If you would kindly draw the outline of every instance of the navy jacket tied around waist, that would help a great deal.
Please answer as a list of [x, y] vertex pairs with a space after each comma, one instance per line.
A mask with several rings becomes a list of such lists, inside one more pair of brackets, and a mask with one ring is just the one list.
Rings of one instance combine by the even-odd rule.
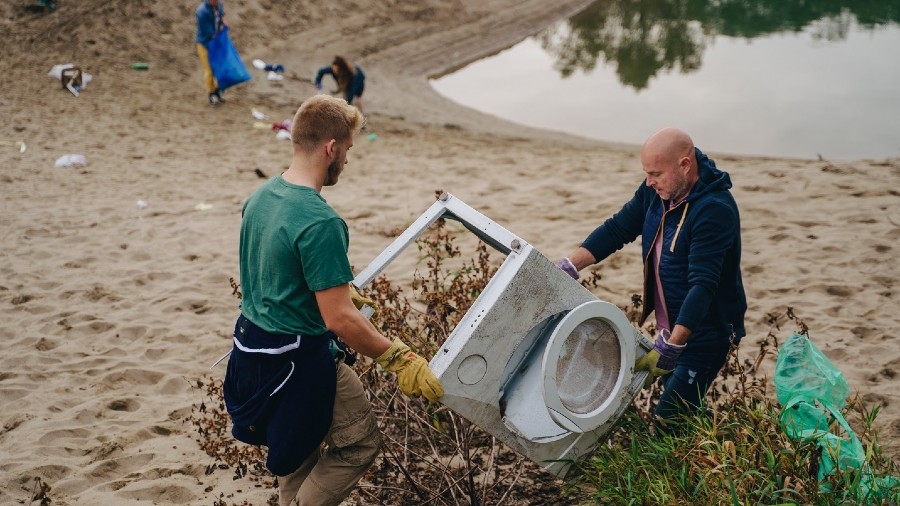
[[328, 344], [332, 337], [332, 333], [316, 336], [301, 336], [270, 333], [260, 328], [241, 315], [237, 320], [234, 332], [234, 347], [228, 362], [224, 385], [224, 397], [226, 408], [233, 421], [232, 435], [246, 444], [268, 446], [267, 468], [278, 477], [290, 474], [319, 446], [330, 428], [336, 388], [336, 366]]

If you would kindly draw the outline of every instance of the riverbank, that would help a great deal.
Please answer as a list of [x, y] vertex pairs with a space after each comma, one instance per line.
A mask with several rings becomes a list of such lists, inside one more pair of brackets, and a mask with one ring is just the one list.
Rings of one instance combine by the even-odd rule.
[[[255, 170], [272, 177], [288, 165], [291, 147], [269, 128], [254, 128], [253, 108], [280, 120], [290, 118], [301, 101], [315, 92], [308, 80], [338, 52], [358, 62], [368, 74], [365, 102], [371, 125], [356, 141], [340, 184], [322, 192], [351, 227], [350, 261], [360, 270], [433, 201], [435, 190], [447, 190], [554, 258], [564, 255], [629, 196], [642, 179], [637, 146], [616, 145], [520, 127], [453, 104], [431, 90], [426, 78], [521, 39], [587, 2], [514, 2], [510, 0], [375, 2], [365, 8], [346, 0], [326, 3], [225, 0], [232, 37], [246, 63], [256, 58], [286, 66], [285, 80], [271, 81], [252, 67], [254, 81], [226, 92], [226, 105], [208, 107], [193, 45], [193, 6], [172, 0], [115, 3], [86, 0], [62, 3], [54, 13], [36, 16], [7, 3], [0, 7], [0, 44], [4, 48], [0, 140], [27, 145], [0, 145], [3, 247], [0, 251], [0, 305], [8, 323], [0, 330], [5, 352], [0, 360], [0, 398], [4, 405], [0, 435], [0, 503], [28, 501], [35, 477], [52, 486], [53, 504], [112, 504], [131, 500], [160, 504], [208, 504], [222, 496], [261, 505], [269, 495], [224, 470], [206, 474], [210, 459], [198, 449], [193, 428], [183, 420], [203, 399], [195, 380], [225, 371], [208, 367], [230, 347], [230, 332], [237, 306], [228, 278], [237, 276], [237, 233], [242, 202], [262, 182]], [[753, 356], [754, 341], [768, 333], [770, 316], [790, 308], [809, 325], [812, 337], [868, 402], [885, 405], [879, 416], [885, 442], [900, 436], [900, 397], [893, 386], [900, 364], [895, 287], [899, 270], [894, 252], [900, 233], [900, 216], [896, 209], [900, 160], [865, 160], [836, 164], [824, 161], [727, 156], [695, 139], [733, 178], [744, 230], [744, 273], [750, 305], [743, 355]], [[599, 297], [624, 306], [640, 288], [641, 264], [634, 246], [602, 263]], [[94, 77], [77, 99], [46, 74], [54, 64], [75, 63]], [[66, 154], [84, 154], [85, 165], [55, 169], [54, 161]], [[415, 258], [403, 259], [393, 269], [400, 276], [413, 270]], [[131, 70], [134, 62], [148, 62], [148, 71]], [[664, 125], [647, 125], [648, 135]]]

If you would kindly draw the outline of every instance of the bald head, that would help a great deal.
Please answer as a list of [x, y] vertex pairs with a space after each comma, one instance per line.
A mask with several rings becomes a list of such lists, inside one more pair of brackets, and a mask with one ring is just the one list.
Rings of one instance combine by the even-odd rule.
[[659, 158], [663, 161], [669, 163], [676, 163], [680, 157], [688, 156], [693, 158], [693, 151], [694, 147], [693, 142], [689, 135], [683, 131], [676, 128], [669, 127], [658, 131], [649, 137], [642, 148], [641, 156], [643, 161], [645, 156], [652, 159]]
[[658, 192], [661, 198], [676, 201], [687, 195], [699, 177], [693, 141], [688, 134], [676, 128], [669, 127], [662, 129], [650, 136], [644, 144], [641, 151], [641, 162], [647, 177], [646, 184]]

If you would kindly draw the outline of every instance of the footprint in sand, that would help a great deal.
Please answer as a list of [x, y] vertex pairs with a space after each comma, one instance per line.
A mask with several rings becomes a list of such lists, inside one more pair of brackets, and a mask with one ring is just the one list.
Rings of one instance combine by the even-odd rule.
[[141, 407], [140, 403], [132, 399], [120, 399], [109, 402], [106, 407], [111, 410], [116, 411], [132, 412], [136, 411]]

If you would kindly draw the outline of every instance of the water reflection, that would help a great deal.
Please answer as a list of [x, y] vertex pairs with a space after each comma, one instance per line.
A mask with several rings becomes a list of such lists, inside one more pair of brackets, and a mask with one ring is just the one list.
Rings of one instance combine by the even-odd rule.
[[761, 1], [701, 0], [604, 0], [543, 33], [431, 82], [436, 91], [466, 106], [525, 125], [608, 141], [639, 144], [661, 126], [677, 126], [687, 131], [709, 152], [833, 159], [900, 157], [900, 68], [896, 54], [900, 44], [900, 0], [877, 2], [770, 0]]
[[865, 29], [892, 23], [900, 23], [900, 0], [600, 0], [566, 22], [549, 29], [538, 36], [541, 46], [556, 59], [555, 68], [566, 78], [577, 70], [593, 71], [599, 59], [615, 67], [620, 83], [638, 90], [646, 88], [651, 78], [664, 71], [678, 70], [684, 74], [700, 69], [704, 51], [717, 35], [749, 39], [782, 32], [800, 32], [809, 29], [814, 38], [832, 41], [845, 40], [854, 22]]

